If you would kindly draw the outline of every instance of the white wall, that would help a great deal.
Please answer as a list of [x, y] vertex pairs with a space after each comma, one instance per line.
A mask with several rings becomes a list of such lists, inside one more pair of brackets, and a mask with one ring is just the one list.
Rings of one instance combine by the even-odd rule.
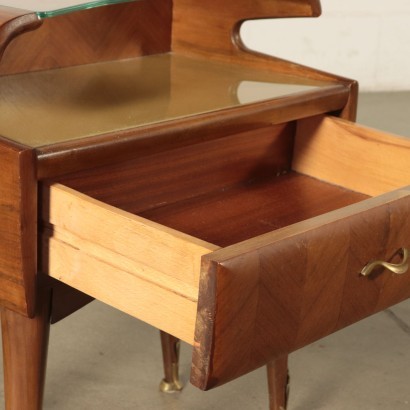
[[246, 22], [242, 27], [241, 35], [244, 42], [250, 48], [358, 80], [362, 90], [370, 91], [393, 90], [410, 90], [410, 0], [322, 0], [322, 17], [316, 18], [265, 20]]

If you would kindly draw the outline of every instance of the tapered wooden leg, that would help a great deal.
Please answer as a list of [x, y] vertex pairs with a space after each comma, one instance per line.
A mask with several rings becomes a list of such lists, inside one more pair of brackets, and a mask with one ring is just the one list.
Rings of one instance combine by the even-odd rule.
[[41, 297], [37, 314], [34, 319], [30, 319], [6, 309], [1, 310], [2, 337], [3, 343], [5, 399], [6, 405], [6, 410], [41, 410], [45, 378], [46, 361], [49, 335], [50, 300], [47, 292], [45, 298]]
[[164, 374], [164, 378], [161, 382], [160, 387], [161, 392], [171, 393], [178, 392], [182, 390], [183, 386], [179, 379], [179, 356], [180, 344], [180, 340], [171, 335], [162, 331], [160, 332], [163, 358]]
[[288, 357], [289, 356], [285, 355], [267, 364], [268, 385], [269, 391], [269, 410], [285, 410], [287, 405], [289, 376], [288, 375]]

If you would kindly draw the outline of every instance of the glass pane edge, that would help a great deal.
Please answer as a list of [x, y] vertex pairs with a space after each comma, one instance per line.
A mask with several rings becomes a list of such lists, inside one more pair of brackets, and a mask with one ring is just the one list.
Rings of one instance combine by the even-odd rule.
[[83, 4], [80, 4], [62, 8], [60, 9], [45, 11], [36, 11], [36, 15], [41, 19], [55, 17], [59, 15], [65, 14], [88, 9], [105, 6], [122, 3], [126, 3], [131, 2], [138, 1], [140, 0], [97, 0], [95, 1], [87, 2]]

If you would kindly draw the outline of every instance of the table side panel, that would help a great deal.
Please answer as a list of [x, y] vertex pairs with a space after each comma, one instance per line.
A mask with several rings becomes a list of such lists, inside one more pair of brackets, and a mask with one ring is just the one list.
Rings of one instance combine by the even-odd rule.
[[30, 317], [34, 313], [35, 295], [35, 284], [37, 268], [36, 242], [37, 234], [37, 185], [35, 177], [35, 160], [33, 151], [4, 141], [0, 139], [0, 305]]

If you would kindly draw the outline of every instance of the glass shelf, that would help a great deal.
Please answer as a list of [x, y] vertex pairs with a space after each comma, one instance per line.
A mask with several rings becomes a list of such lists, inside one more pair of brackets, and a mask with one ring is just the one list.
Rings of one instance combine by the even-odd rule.
[[58, 143], [160, 123], [243, 106], [269, 100], [285, 99], [289, 103], [300, 94], [313, 99], [323, 92], [330, 92], [344, 86], [287, 76], [282, 74], [200, 59], [180, 56], [171, 53], [118, 61], [0, 77], [0, 135], [28, 146], [35, 147], [49, 146]]
[[17, 8], [34, 12], [38, 15], [39, 18], [47, 18], [80, 10], [88, 9], [113, 4], [131, 2], [136, 0], [96, 0], [92, 1], [76, 0], [3, 0], [0, 4], [3, 6]]

